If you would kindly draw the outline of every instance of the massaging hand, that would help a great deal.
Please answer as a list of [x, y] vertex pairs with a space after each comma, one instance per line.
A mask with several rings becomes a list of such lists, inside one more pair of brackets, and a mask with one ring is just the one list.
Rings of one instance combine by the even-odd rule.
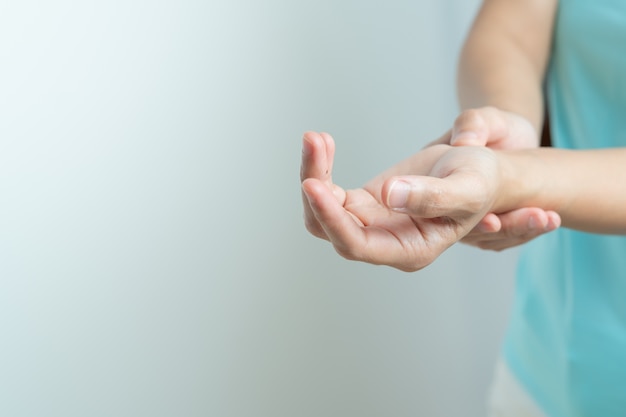
[[[493, 149], [519, 149], [536, 147], [538, 143], [538, 138], [534, 128], [527, 120], [518, 115], [491, 107], [463, 111], [456, 120], [453, 128], [432, 144], [449, 144], [455, 146], [486, 146]], [[560, 216], [555, 211], [547, 211], [534, 207], [529, 207], [498, 214], [488, 213], [480, 222], [462, 241], [466, 243], [484, 249], [501, 250], [523, 244], [543, 234], [554, 230], [560, 226], [561, 222]]]
[[429, 264], [447, 248], [468, 234], [493, 207], [500, 185], [500, 169], [495, 152], [485, 147], [454, 147], [439, 144], [428, 147], [373, 179], [361, 189], [345, 190], [333, 183], [331, 178], [335, 143], [329, 134], [309, 132], [304, 135], [301, 175], [306, 228], [315, 236], [329, 240], [339, 254], [349, 259], [392, 266], [405, 271], [419, 270]]

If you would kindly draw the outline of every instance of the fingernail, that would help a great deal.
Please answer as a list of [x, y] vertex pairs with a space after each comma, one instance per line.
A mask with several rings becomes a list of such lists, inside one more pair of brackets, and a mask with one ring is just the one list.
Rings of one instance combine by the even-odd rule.
[[478, 137], [476, 133], [472, 131], [463, 131], [456, 134], [451, 138], [451, 143], [463, 142], [467, 142], [471, 143], [476, 141]]
[[528, 221], [528, 226], [529, 230], [533, 230], [537, 229], [537, 221], [534, 216], [531, 216]]
[[547, 224], [548, 231], [551, 231], [556, 229], [560, 227], [560, 219], [559, 217], [549, 216], [548, 226]]
[[395, 210], [402, 210], [406, 208], [406, 206], [411, 188], [410, 184], [405, 181], [401, 180], [396, 180], [391, 186], [388, 195], [387, 203], [389, 207]]
[[313, 147], [311, 143], [305, 137], [302, 142], [302, 154], [306, 156], [310, 155], [312, 153], [312, 149]]

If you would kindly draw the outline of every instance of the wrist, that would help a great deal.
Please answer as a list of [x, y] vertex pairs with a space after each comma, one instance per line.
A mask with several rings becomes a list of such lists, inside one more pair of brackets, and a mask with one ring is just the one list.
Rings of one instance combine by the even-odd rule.
[[544, 180], [541, 174], [541, 160], [535, 149], [527, 149], [529, 150], [501, 151], [496, 151], [496, 155], [498, 159], [500, 171], [500, 178], [499, 187], [492, 211], [496, 213], [501, 213], [520, 208], [533, 206], [542, 207], [546, 202], [541, 200], [541, 191], [543, 187]]

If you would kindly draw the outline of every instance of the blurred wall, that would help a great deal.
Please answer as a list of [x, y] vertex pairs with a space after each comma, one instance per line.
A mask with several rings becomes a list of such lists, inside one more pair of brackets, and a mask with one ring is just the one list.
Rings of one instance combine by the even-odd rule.
[[454, 77], [457, 52], [479, 2], [456, 0], [387, 1], [321, 0], [314, 2], [278, 0], [72, 1], [21, 1], [0, 3], [0, 416], [209, 416], [213, 417], [342, 416], [484, 416], [484, 398], [508, 312], [516, 252], [486, 253], [466, 247], [453, 247], [428, 268], [413, 274], [342, 260], [329, 245], [306, 234], [302, 223], [298, 173], [302, 132], [310, 129], [331, 131], [337, 142], [335, 181], [352, 188], [444, 132], [456, 116]]

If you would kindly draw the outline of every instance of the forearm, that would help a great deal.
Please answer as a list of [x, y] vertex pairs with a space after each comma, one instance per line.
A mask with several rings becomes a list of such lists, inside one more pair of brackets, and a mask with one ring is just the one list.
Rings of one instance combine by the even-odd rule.
[[541, 77], [532, 70], [526, 57], [506, 39], [493, 37], [489, 35], [474, 34], [464, 49], [460, 59], [458, 81], [458, 89], [459, 103], [462, 109], [477, 108], [485, 106], [491, 106], [523, 116], [531, 123], [537, 133], [543, 122], [544, 108]]
[[615, 234], [626, 234], [626, 162], [626, 148], [601, 149], [597, 150], [572, 150], [541, 148], [518, 151], [501, 151], [497, 153], [502, 164], [503, 180], [493, 212], [505, 212], [516, 208], [533, 206], [556, 211], [561, 217], [563, 226], [592, 233]]
[[530, 121], [536, 131], [540, 131], [544, 116], [542, 85], [551, 42], [552, 24], [556, 7], [556, 1], [516, 1], [486, 0], [468, 36], [460, 57], [457, 86], [460, 105], [463, 109], [486, 106], [492, 106], [521, 115]]

